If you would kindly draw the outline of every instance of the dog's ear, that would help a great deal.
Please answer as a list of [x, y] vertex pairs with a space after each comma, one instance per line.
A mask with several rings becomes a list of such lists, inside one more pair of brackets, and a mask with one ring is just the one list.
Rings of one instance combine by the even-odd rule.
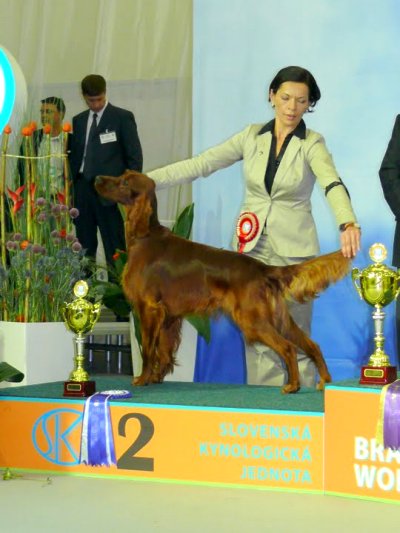
[[141, 193], [136, 198], [133, 204], [126, 207], [126, 219], [125, 224], [127, 245], [133, 239], [144, 237], [149, 234], [149, 223], [152, 212], [151, 202], [147, 194]]
[[136, 171], [131, 170], [125, 172], [121, 177], [122, 183], [126, 184], [130, 189], [134, 195], [141, 193], [146, 193], [150, 195], [155, 194], [155, 182], [150, 178], [144, 174], [140, 173]]

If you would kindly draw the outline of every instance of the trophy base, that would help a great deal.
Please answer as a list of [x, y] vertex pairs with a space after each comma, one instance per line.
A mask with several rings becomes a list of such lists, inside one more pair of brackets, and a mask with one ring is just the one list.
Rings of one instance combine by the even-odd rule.
[[385, 385], [393, 382], [397, 380], [397, 367], [393, 366], [383, 366], [379, 367], [367, 366], [363, 366], [361, 371], [361, 375], [360, 384], [366, 384]]
[[64, 392], [63, 397], [88, 397], [92, 395], [96, 392], [96, 386], [95, 381], [86, 381], [82, 382], [74, 381], [68, 381], [64, 383]]

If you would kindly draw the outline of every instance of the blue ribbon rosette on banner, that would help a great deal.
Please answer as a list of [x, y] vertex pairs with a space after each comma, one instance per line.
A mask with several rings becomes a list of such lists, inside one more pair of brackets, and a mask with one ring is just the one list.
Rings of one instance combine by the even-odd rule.
[[116, 464], [115, 452], [109, 403], [109, 399], [119, 399], [128, 398], [132, 396], [131, 392], [124, 390], [111, 390], [95, 393], [86, 400], [84, 411], [82, 427], [80, 457], [80, 462], [89, 466], [111, 466]]

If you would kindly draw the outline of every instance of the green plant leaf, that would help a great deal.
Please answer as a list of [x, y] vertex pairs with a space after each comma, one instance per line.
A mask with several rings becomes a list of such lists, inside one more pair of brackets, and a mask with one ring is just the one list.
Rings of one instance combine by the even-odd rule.
[[184, 208], [182, 212], [181, 212], [173, 226], [171, 231], [175, 234], [181, 237], [188, 239], [190, 238], [193, 223], [194, 213], [194, 202]]
[[0, 362], [0, 382], [4, 381], [13, 382], [21, 382], [24, 378], [24, 374], [18, 370], [7, 363], [5, 362]]
[[202, 336], [208, 344], [210, 342], [211, 334], [210, 319], [207, 317], [196, 315], [189, 315], [184, 318], [197, 330], [198, 334]]
[[114, 255], [114, 262], [115, 272], [118, 277], [120, 277], [127, 261], [127, 252], [122, 250], [117, 250], [115, 254]]
[[126, 299], [121, 286], [114, 282], [111, 282], [99, 280], [95, 280], [92, 285], [90, 294], [97, 299], [100, 298], [105, 306], [114, 312], [117, 316], [128, 317], [131, 310], [131, 307], [129, 303]]
[[103, 302], [106, 307], [110, 309], [118, 316], [125, 317], [129, 316], [130, 310], [131, 312], [131, 307], [123, 295], [118, 296], [110, 297], [103, 297]]

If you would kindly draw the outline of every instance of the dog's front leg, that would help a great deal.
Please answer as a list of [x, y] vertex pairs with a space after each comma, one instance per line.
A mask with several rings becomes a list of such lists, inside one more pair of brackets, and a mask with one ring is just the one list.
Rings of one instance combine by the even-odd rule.
[[142, 339], [142, 349], [143, 367], [142, 374], [133, 380], [133, 384], [138, 385], [145, 385], [153, 383], [162, 383], [160, 357], [159, 350], [161, 329], [165, 314], [164, 310], [160, 306], [146, 305], [141, 305], [139, 313]]

